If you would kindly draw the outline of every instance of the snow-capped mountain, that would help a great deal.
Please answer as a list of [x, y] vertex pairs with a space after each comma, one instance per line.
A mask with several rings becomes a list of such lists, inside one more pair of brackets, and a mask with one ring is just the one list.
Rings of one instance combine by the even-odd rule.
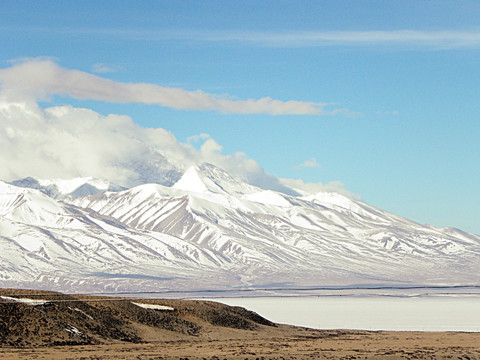
[[36, 189], [53, 198], [60, 199], [71, 197], [85, 196], [107, 191], [118, 191], [125, 190], [126, 188], [113, 184], [110, 181], [95, 179], [91, 177], [83, 178], [77, 178], [68, 180], [58, 179], [37, 179], [30, 177], [22, 179], [16, 180], [10, 183], [15, 186], [26, 188]]
[[[0, 182], [0, 238], [1, 250], [0, 275], [1, 283], [9, 286], [19, 284], [45, 288], [71, 289], [72, 284], [94, 289], [97, 282], [101, 288], [107, 287], [113, 283], [109, 278], [122, 279], [140, 278], [139, 284], [129, 288], [141, 288], [141, 279], [168, 279], [173, 272], [178, 276], [186, 272], [187, 279], [193, 271], [206, 267], [198, 263], [199, 258], [206, 264], [215, 263], [209, 254], [199, 247], [168, 235], [156, 232], [136, 231], [111, 218], [106, 217], [87, 209], [83, 209], [51, 198], [37, 190], [20, 188]], [[209, 274], [209, 269], [205, 268], [205, 274]]]
[[0, 283], [11, 286], [35, 282], [35, 287], [53, 288], [62, 290], [89, 289], [222, 289], [279, 283], [301, 286], [378, 283], [389, 284], [480, 284], [480, 236], [453, 229], [441, 229], [422, 225], [335, 193], [321, 193], [295, 197], [248, 185], [209, 163], [187, 169], [174, 185], [145, 184], [127, 190], [98, 192], [88, 196], [66, 197], [62, 200], [55, 199], [38, 190], [0, 183], [0, 238], [1, 248]]

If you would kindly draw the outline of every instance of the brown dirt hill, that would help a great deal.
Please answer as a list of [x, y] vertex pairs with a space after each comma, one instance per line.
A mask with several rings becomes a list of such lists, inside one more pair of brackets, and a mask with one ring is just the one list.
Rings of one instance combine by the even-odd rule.
[[[272, 327], [277, 326], [255, 313], [239, 307], [232, 307], [214, 302], [186, 300], [141, 299], [66, 295], [58, 293], [29, 290], [0, 289], [0, 327], [0, 346], [10, 346], [21, 347], [30, 346], [81, 345], [120, 342], [137, 343], [165, 339], [187, 339], [208, 333], [210, 327], [221, 327], [251, 331], [266, 326]], [[133, 302], [173, 307], [173, 311], [147, 309], [137, 306]], [[10, 298], [21, 299], [48, 300], [45, 304], [35, 305], [19, 302]]]

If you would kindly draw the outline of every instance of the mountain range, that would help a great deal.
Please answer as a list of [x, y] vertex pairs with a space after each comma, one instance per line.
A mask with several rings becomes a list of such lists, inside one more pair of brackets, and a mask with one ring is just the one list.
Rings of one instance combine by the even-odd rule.
[[191, 167], [163, 184], [146, 183], [129, 189], [108, 182], [89, 178], [66, 180], [44, 180], [27, 178], [0, 185], [0, 286], [45, 289], [70, 292], [228, 290], [279, 287], [292, 288], [322, 286], [385, 284], [395, 286], [424, 285], [468, 285], [480, 283], [480, 236], [452, 228], [439, 228], [414, 222], [337, 193], [325, 192], [293, 196], [252, 186], [211, 164], [204, 163]]

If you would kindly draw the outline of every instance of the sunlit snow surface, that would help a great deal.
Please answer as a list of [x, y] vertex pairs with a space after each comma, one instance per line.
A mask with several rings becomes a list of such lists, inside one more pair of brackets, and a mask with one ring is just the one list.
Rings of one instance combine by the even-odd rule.
[[172, 307], [160, 305], [152, 304], [147, 304], [135, 302], [130, 302], [133, 304], [139, 307], [146, 309], [156, 310], [163, 311], [173, 311], [176, 310]]

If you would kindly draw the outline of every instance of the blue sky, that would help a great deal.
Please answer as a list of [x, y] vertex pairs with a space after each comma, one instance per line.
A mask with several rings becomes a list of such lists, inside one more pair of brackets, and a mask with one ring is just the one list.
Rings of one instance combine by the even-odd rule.
[[104, 115], [112, 113], [129, 115], [141, 127], [163, 128], [171, 132], [182, 142], [195, 135], [207, 133], [222, 146], [224, 155], [242, 151], [275, 176], [324, 183], [339, 181], [349, 190], [371, 204], [417, 221], [438, 226], [452, 226], [480, 234], [480, 131], [478, 94], [480, 89], [480, 2], [473, 1], [351, 1], [0, 1], [0, 68], [9, 68], [19, 59], [45, 57], [66, 69], [75, 69], [117, 82], [153, 84], [192, 91], [197, 90], [223, 98], [242, 100], [266, 98], [315, 104], [318, 114], [296, 114], [238, 113], [213, 110], [189, 110], [135, 102], [121, 103], [56, 95], [41, 103], [43, 107], [65, 104], [92, 109]]

